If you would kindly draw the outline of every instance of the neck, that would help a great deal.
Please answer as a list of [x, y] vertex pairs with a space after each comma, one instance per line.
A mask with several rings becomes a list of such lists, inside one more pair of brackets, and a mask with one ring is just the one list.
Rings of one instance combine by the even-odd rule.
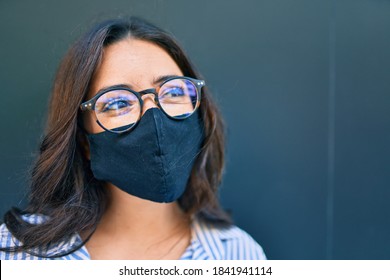
[[175, 259], [179, 258], [189, 244], [190, 238], [190, 224], [188, 215], [181, 210], [177, 202], [169, 203], [157, 203], [132, 196], [112, 185], [107, 185], [109, 192], [109, 202], [108, 207], [105, 212], [93, 235], [86, 245], [91, 257], [95, 259], [158, 259], [162, 258]]
[[187, 216], [180, 208], [177, 202], [169, 203], [158, 203], [136, 197], [126, 193], [112, 185], [108, 185], [110, 197], [109, 205], [102, 219], [100, 226], [105, 227], [107, 231], [114, 231], [110, 234], [119, 234], [122, 232], [130, 233], [136, 238], [138, 234], [145, 241], [145, 235], [152, 236], [156, 233], [160, 235], [164, 232], [171, 231], [187, 220]]

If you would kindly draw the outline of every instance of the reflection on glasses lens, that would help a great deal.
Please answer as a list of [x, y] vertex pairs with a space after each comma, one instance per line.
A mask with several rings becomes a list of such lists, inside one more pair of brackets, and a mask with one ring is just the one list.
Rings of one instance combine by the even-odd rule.
[[[94, 110], [98, 121], [105, 129], [117, 132], [122, 132], [131, 129], [140, 119], [142, 110], [140, 101], [135, 92], [125, 89], [116, 89], [105, 92], [95, 102]], [[192, 114], [196, 109], [199, 102], [199, 95], [198, 90], [194, 83], [190, 80], [185, 78], [176, 78], [164, 82], [158, 91], [158, 99], [161, 109], [169, 116], [176, 119], [184, 119]]]
[[129, 91], [125, 90], [115, 90], [107, 92], [98, 98], [95, 105], [95, 113], [100, 124], [106, 128], [106, 129], [119, 131], [128, 129], [128, 126], [131, 124], [136, 123], [139, 118], [141, 110], [140, 102], [135, 94]]
[[186, 117], [192, 114], [196, 108], [198, 100], [198, 95], [196, 86], [189, 80], [180, 78], [176, 79], [170, 80], [163, 84], [159, 91], [158, 95], [159, 101], [161, 107], [165, 112], [165, 113], [174, 118], [181, 119]]

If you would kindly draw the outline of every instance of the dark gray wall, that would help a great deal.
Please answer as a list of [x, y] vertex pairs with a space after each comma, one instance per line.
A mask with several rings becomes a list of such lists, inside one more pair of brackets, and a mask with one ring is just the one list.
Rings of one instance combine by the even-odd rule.
[[185, 1], [181, 0], [105, 1], [53, 1], [49, 0], [23, 1], [0, 0], [0, 83], [1, 87], [0, 206], [1, 215], [12, 205], [21, 205], [27, 186], [30, 165], [36, 154], [43, 127], [47, 106], [47, 100], [56, 66], [70, 43], [92, 23], [108, 17], [127, 14], [142, 16], [171, 31], [182, 43], [206, 79], [220, 105], [228, 126], [228, 160], [221, 195], [224, 207], [231, 210], [237, 224], [250, 233], [264, 248], [270, 259], [390, 259], [390, 114], [390, 0], [307, 0]]

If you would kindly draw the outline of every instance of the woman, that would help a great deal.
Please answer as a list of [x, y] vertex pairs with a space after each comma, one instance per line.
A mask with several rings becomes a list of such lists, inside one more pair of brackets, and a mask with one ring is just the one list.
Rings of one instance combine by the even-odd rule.
[[40, 153], [32, 173], [31, 193], [28, 208], [23, 212], [15, 208], [6, 213], [1, 228], [0, 259], [264, 259], [265, 255], [260, 247], [247, 233], [232, 225], [228, 217], [221, 209], [217, 200], [217, 187], [220, 183], [224, 157], [223, 128], [221, 118], [202, 80], [181, 48], [169, 34], [138, 18], [105, 21], [98, 25], [74, 44], [62, 61], [55, 80], [50, 104], [46, 132], [40, 148]]

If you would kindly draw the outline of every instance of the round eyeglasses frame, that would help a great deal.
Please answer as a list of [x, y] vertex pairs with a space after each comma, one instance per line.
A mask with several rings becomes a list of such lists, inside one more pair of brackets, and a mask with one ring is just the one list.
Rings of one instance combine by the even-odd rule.
[[[107, 131], [119, 134], [127, 132], [135, 128], [143, 115], [140, 113], [135, 123], [131, 126], [125, 129], [120, 131], [106, 128], [99, 121], [96, 115], [95, 108], [97, 100], [104, 94], [111, 91], [116, 90], [123, 90], [128, 91], [134, 94], [137, 98], [140, 104], [141, 113], [143, 109], [143, 101], [142, 96], [148, 94], [153, 94], [155, 103], [169, 118], [179, 120], [183, 120], [191, 116], [198, 108], [200, 104], [201, 96], [201, 89], [205, 84], [204, 80], [197, 79], [183, 76], [175, 76], [169, 78], [165, 80], [156, 88], [151, 88], [143, 90], [138, 92], [126, 87], [121, 86], [117, 86], [111, 87], [99, 93], [89, 100], [84, 102], [79, 106], [82, 111], [93, 111], [95, 114], [96, 121], [100, 127]], [[159, 101], [158, 94], [159, 89], [166, 83], [176, 79], [182, 79], [190, 81], [195, 87], [197, 91], [197, 100], [193, 112], [190, 114], [180, 117], [171, 116], [164, 110]]]

